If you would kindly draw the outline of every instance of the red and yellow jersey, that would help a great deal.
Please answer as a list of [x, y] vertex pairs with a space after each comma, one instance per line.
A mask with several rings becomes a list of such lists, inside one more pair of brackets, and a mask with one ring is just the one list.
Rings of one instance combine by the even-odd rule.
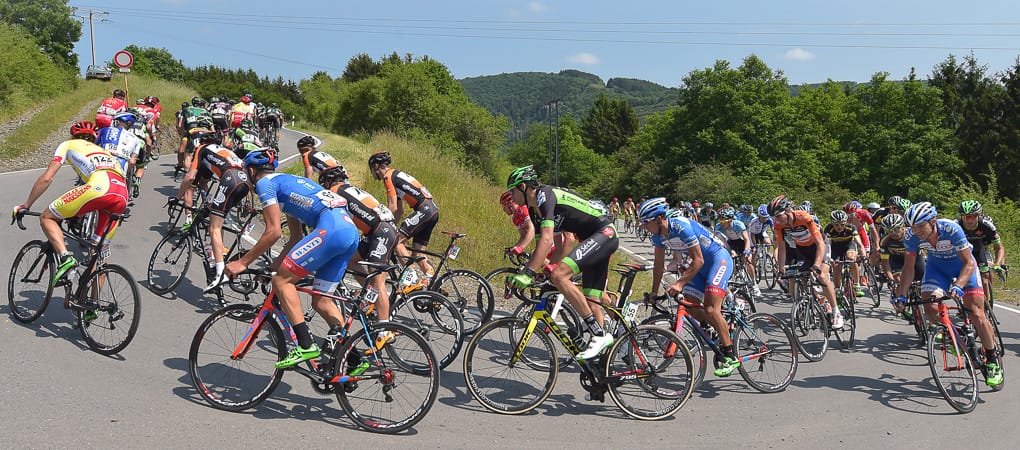
[[90, 141], [79, 139], [73, 139], [61, 143], [57, 148], [51, 160], [70, 165], [83, 181], [87, 182], [94, 173], [101, 171], [113, 172], [122, 178], [123, 174], [116, 158], [108, 151]]
[[433, 198], [429, 190], [425, 187], [415, 178], [409, 174], [395, 169], [388, 168], [383, 176], [383, 180], [388, 198], [392, 194], [404, 200], [412, 208], [416, 208], [420, 203]]
[[821, 236], [819, 229], [813, 218], [809, 213], [802, 211], [793, 211], [794, 217], [793, 222], [782, 226], [777, 222], [774, 226], [774, 231], [777, 236], [789, 236], [798, 247], [807, 247], [816, 244], [816, 238]]

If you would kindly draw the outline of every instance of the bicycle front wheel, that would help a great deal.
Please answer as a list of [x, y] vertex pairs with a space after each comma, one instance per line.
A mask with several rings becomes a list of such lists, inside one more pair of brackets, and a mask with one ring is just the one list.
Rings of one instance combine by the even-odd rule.
[[398, 323], [414, 330], [426, 340], [439, 359], [440, 368], [445, 368], [454, 361], [461, 349], [463, 341], [463, 321], [458, 308], [450, 300], [436, 292], [426, 291], [417, 291], [407, 295], [399, 295], [396, 300], [391, 306], [390, 318], [392, 322]]
[[769, 289], [775, 289], [779, 278], [779, 270], [778, 270], [775, 258], [770, 254], [766, 254], [760, 258], [765, 260], [762, 267], [763, 277], [765, 280]]
[[191, 343], [188, 368], [193, 384], [204, 399], [217, 409], [228, 411], [241, 411], [258, 405], [272, 393], [283, 377], [283, 370], [275, 368], [274, 364], [286, 356], [287, 346], [283, 333], [276, 321], [267, 317], [260, 327], [249, 338], [250, 342], [245, 351], [235, 358], [232, 353], [244, 338], [258, 311], [256, 306], [245, 304], [233, 304], [214, 312], [200, 325]]
[[763, 393], [771, 393], [785, 390], [793, 380], [798, 367], [797, 347], [794, 336], [784, 322], [773, 314], [757, 313], [746, 317], [736, 325], [733, 337], [735, 355], [742, 362], [738, 369], [741, 375], [750, 386]]
[[854, 343], [856, 328], [856, 320], [854, 302], [853, 298], [842, 297], [837, 300], [838, 309], [844, 319], [844, 325], [840, 328], [832, 328], [832, 330], [843, 349], [852, 350]]
[[995, 316], [993, 310], [986, 306], [985, 311], [987, 319], [992, 326], [994, 337], [994, 342], [996, 346], [997, 363], [1002, 371], [1003, 373], [1003, 382], [991, 388], [994, 391], [999, 391], [1005, 388], [1005, 377], [1004, 358], [1005, 350], [1002, 337], [999, 330], [997, 318]]
[[974, 410], [978, 397], [978, 391], [976, 374], [971, 360], [962, 342], [958, 340], [955, 345], [950, 335], [952, 331], [940, 326], [943, 338], [938, 340], [929, 335], [928, 344], [928, 354], [929, 366], [935, 382], [939, 390], [950, 405], [960, 413], [968, 413]]
[[182, 281], [187, 273], [192, 257], [192, 245], [190, 233], [173, 230], [157, 244], [150, 258], [147, 271], [147, 279], [150, 290], [158, 295], [164, 295], [174, 290]]
[[682, 408], [690, 398], [696, 384], [695, 374], [691, 354], [681, 338], [668, 329], [652, 325], [644, 325], [636, 328], [615, 342], [606, 357], [605, 381], [610, 395], [619, 408], [632, 417], [644, 420], [657, 420], [670, 417]]
[[791, 327], [799, 349], [802, 355], [810, 361], [815, 362], [822, 360], [828, 348], [829, 320], [817, 301], [809, 296], [796, 301], [791, 310]]
[[91, 349], [99, 354], [110, 355], [120, 352], [131, 342], [138, 329], [140, 317], [140, 299], [135, 280], [124, 268], [116, 265], [104, 265], [90, 277], [87, 283], [80, 292], [88, 298], [88, 304], [83, 305], [79, 299], [78, 305], [96, 314], [95, 319], [87, 320], [84, 314], [78, 314], [78, 323], [84, 339]]
[[[575, 343], [579, 340], [586, 341], [588, 340], [585, 335], [587, 330], [587, 326], [568, 303], [564, 302], [554, 318], [557, 325], [561, 327]], [[529, 303], [521, 303], [513, 313], [512, 316], [517, 318], [527, 325], [530, 320], [534, 305]], [[559, 360], [560, 369], [564, 369], [574, 362], [573, 355], [570, 350], [563, 346], [559, 346], [558, 360]], [[528, 354], [522, 354], [521, 357], [526, 363], [537, 365], [539, 369], [549, 369], [543, 365], [549, 361], [542, 359], [535, 361], [528, 359]], [[539, 323], [539, 327], [545, 328], [544, 323]]]
[[483, 276], [471, 270], [458, 269], [448, 272], [437, 279], [434, 286], [430, 286], [430, 290], [438, 292], [450, 299], [459, 309], [464, 323], [464, 335], [470, 335], [484, 323], [491, 319], [494, 307], [494, 300], [493, 289]]
[[[490, 321], [478, 329], [466, 346], [463, 362], [463, 371], [467, 387], [473, 397], [487, 409], [493, 412], [510, 415], [527, 413], [540, 405], [552, 392], [558, 372], [557, 358], [550, 337], [538, 328], [522, 342], [528, 323], [512, 317]], [[526, 363], [520, 359], [512, 360], [520, 347], [522, 357], [526, 353], [528, 361], [544, 361], [541, 365]]]
[[[440, 380], [440, 369], [436, 356], [423, 337], [410, 328], [394, 323], [379, 323], [372, 327], [373, 332], [388, 331], [395, 336], [381, 350], [369, 355], [362, 355], [370, 364], [368, 369], [354, 380], [336, 386], [335, 393], [341, 407], [353, 421], [366, 430], [387, 434], [399, 433], [415, 425], [429, 412], [437, 397]], [[357, 343], [361, 342], [370, 348], [373, 344], [363, 329], [344, 342], [334, 355], [335, 360], [340, 361], [340, 356], [359, 351]], [[343, 378], [347, 373], [337, 373], [336, 377]], [[351, 357], [344, 356], [346, 361], [352, 361]]]
[[55, 274], [55, 268], [56, 264], [48, 248], [48, 243], [38, 240], [33, 240], [24, 245], [13, 260], [8, 283], [8, 299], [11, 317], [22, 323], [29, 323], [40, 317], [46, 309], [53, 293], [53, 287], [51, 283]]
[[[690, 321], [693, 320], [689, 317], [685, 316], [683, 325], [681, 330], [679, 336], [683, 341], [691, 354], [695, 375], [695, 388], [700, 385], [704, 378], [707, 370], [706, 361], [706, 353], [705, 348], [702, 342]], [[641, 322], [641, 325], [653, 325], [665, 328], [671, 330], [675, 329], [676, 314], [671, 315], [659, 314], [650, 317]]]

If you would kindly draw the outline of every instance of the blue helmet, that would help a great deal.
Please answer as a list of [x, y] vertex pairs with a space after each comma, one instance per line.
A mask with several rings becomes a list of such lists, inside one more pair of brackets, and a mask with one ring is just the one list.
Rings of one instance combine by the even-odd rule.
[[760, 216], [769, 216], [767, 206], [766, 204], [762, 204], [758, 207], [757, 214]]
[[638, 215], [639, 220], [644, 221], [649, 221], [659, 216], [666, 214], [669, 208], [669, 205], [664, 197], [656, 197], [643, 202], [639, 208]]
[[249, 168], [275, 170], [278, 166], [278, 161], [275, 154], [272, 150], [263, 148], [249, 152], [244, 159], [244, 168], [247, 169]]
[[937, 216], [936, 208], [929, 202], [922, 202], [911, 205], [903, 215], [907, 225], [912, 226], [916, 224], [926, 222], [935, 219]]
[[128, 112], [124, 112], [117, 115], [112, 119], [115, 121], [119, 121], [125, 123], [129, 126], [133, 126], [137, 119], [137, 117], [132, 113]]

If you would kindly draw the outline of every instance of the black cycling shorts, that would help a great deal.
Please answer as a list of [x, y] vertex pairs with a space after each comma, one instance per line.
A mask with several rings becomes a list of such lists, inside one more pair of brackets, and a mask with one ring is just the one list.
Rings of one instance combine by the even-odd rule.
[[595, 291], [601, 292], [605, 289], [608, 277], [608, 271], [611, 256], [615, 253], [619, 246], [619, 240], [615, 228], [612, 224], [607, 224], [598, 231], [582, 241], [561, 260], [573, 269], [575, 273], [582, 272], [582, 292], [586, 295], [594, 295]]
[[400, 233], [406, 237], [412, 239], [414, 244], [419, 244], [424, 246], [428, 245], [433, 231], [439, 219], [438, 208], [432, 200], [427, 199], [418, 204], [413, 214], [405, 218], [399, 230]]
[[227, 169], [222, 176], [216, 191], [212, 193], [209, 202], [210, 214], [220, 217], [226, 217], [228, 211], [235, 206], [245, 198], [249, 192], [249, 186], [247, 182], [247, 176], [243, 171], [236, 169]]
[[397, 231], [394, 225], [390, 222], [381, 221], [377, 224], [374, 230], [370, 233], [362, 235], [358, 247], [358, 251], [362, 260], [374, 263], [387, 264], [397, 241], [396, 235]]

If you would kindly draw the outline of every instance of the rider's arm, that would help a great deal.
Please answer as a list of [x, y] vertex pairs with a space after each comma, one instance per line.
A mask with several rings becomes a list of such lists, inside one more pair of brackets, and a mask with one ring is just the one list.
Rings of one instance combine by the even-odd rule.
[[665, 261], [664, 263], [665, 249], [660, 247], [656, 246], [654, 248], [654, 254], [652, 274], [652, 283], [650, 291], [652, 296], [658, 296], [659, 287], [664, 273], [664, 269]]
[[[242, 255], [239, 261], [246, 267], [256, 260], [259, 255], [262, 255], [271, 248], [274, 243], [279, 239], [282, 233], [281, 226], [281, 209], [279, 204], [273, 204], [264, 207], [262, 212], [265, 224], [265, 230], [258, 240], [250, 250]], [[295, 219], [287, 221], [291, 233], [291, 241], [296, 236], [301, 236], [300, 222]], [[297, 233], [293, 233], [294, 229], [295, 224], [299, 229]], [[281, 252], [280, 257], [282, 258], [286, 256], [287, 252]]]
[[746, 227], [745, 229], [741, 231], [741, 236], [745, 243], [745, 248], [743, 249], [744, 251], [749, 253], [751, 251], [751, 247], [752, 243], [750, 235], [747, 230]]
[[817, 250], [815, 253], [815, 260], [813, 265], [821, 268], [826, 254], [825, 250], [826, 246], [825, 239], [820, 231], [814, 221], [809, 221], [809, 229], [814, 239]]
[[915, 274], [914, 269], [917, 256], [917, 253], [912, 251], [907, 251], [904, 255], [904, 264], [901, 272], [899, 288], [897, 294], [900, 296], [906, 296], [909, 290], [909, 288], [914, 279]]
[[526, 265], [530, 269], [537, 273], [543, 271], [541, 266], [553, 243], [554, 225], [552, 221], [542, 221], [540, 235], [535, 249]]
[[1000, 239], [996, 239], [992, 244], [992, 247], [994, 251], [996, 256], [995, 261], [995, 266], [1002, 266], [1005, 262], [1005, 249]]
[[302, 155], [302, 159], [304, 166], [304, 177], [309, 179], [313, 179], [314, 171], [309, 161], [309, 157], [312, 152], [310, 151]]
[[530, 219], [525, 219], [524, 224], [517, 228], [520, 235], [519, 239], [515, 245], [515, 247], [518, 247], [522, 249], [526, 248], [531, 242], [534, 239], [535, 233], [534, 225]]
[[976, 269], [976, 263], [972, 253], [972, 248], [967, 248], [957, 251], [958, 256], [963, 263], [961, 270], [954, 283], [958, 287], [963, 288], [966, 284]]
[[288, 215], [287, 218], [287, 223], [289, 234], [289, 238], [278, 256], [275, 260], [273, 266], [273, 270], [277, 269], [282, 262], [290, 252], [291, 249], [303, 238], [304, 234], [303, 224], [295, 217]]
[[30, 191], [28, 199], [24, 204], [25, 208], [30, 208], [34, 203], [48, 188], [52, 182], [54, 177], [61, 165], [61, 161], [57, 160], [51, 160], [45, 172], [39, 176]]

